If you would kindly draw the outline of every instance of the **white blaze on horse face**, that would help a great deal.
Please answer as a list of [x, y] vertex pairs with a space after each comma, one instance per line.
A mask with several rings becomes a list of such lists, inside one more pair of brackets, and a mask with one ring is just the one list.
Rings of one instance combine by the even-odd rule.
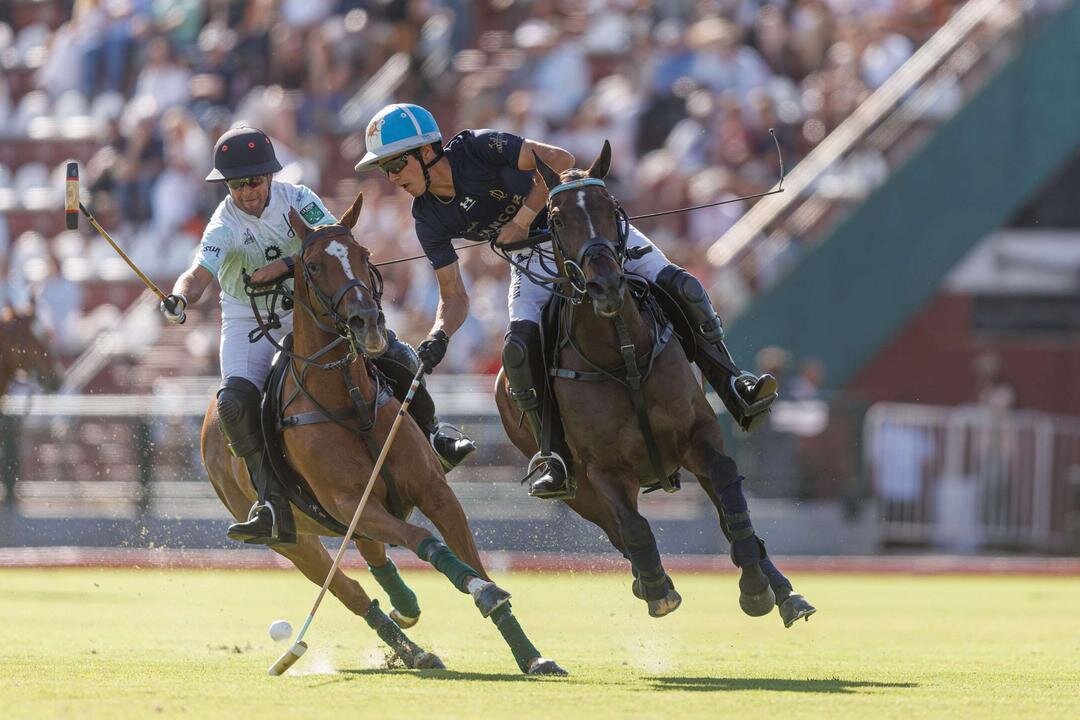
[[339, 259], [343, 268], [345, 275], [351, 280], [356, 280], [354, 273], [349, 262], [348, 251], [347, 247], [336, 240], [329, 243], [326, 249], [326, 253]]
[[578, 199], [577, 204], [582, 209], [588, 223], [589, 235], [590, 238], [597, 237], [592, 223], [591, 216], [586, 208], [586, 201], [585, 192], [583, 189], [578, 191]]

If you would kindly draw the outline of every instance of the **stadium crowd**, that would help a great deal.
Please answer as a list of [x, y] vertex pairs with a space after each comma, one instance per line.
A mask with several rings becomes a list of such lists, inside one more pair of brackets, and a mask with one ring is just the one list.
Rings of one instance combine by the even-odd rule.
[[[339, 212], [359, 188], [367, 199], [357, 235], [381, 261], [418, 253], [407, 197], [379, 177], [358, 178], [350, 168], [363, 152], [363, 126], [379, 105], [397, 100], [421, 103], [435, 111], [446, 138], [465, 127], [494, 127], [566, 147], [586, 165], [607, 138], [612, 140], [614, 192], [633, 215], [765, 191], [777, 178], [776, 150], [767, 129], [774, 126], [789, 168], [815, 146], [945, 21], [961, 0], [184, 0], [81, 0], [26, 3], [0, 0], [0, 148], [63, 142], [81, 149], [83, 187], [89, 190], [91, 205], [137, 262], [154, 277], [170, 278], [189, 264], [202, 228], [222, 196], [221, 187], [202, 181], [210, 167], [213, 139], [239, 120], [268, 131], [285, 168], [280, 177], [309, 185]], [[13, 155], [0, 153], [0, 302], [20, 303], [35, 293], [46, 318], [75, 354], [97, 331], [83, 292], [87, 284], [121, 279], [103, 274], [110, 249], [89, 232], [8, 231], [18, 213], [60, 215], [63, 162], [50, 165]], [[749, 295], [766, 272], [708, 267], [703, 253], [747, 208], [736, 203], [640, 224], [671, 258], [707, 280], [720, 312]], [[472, 317], [451, 346], [448, 371], [491, 372], [498, 366], [508, 270], [494, 255], [480, 249], [462, 253], [463, 272], [471, 286]], [[389, 323], [411, 341], [421, 336], [433, 316], [437, 292], [428, 265], [420, 260], [386, 268]]]

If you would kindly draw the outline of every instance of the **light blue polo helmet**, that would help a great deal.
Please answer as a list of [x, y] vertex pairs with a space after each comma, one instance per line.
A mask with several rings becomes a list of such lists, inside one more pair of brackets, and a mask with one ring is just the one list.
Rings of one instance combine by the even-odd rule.
[[418, 105], [401, 103], [389, 105], [380, 110], [368, 124], [365, 134], [367, 153], [353, 168], [358, 172], [365, 172], [376, 168], [378, 163], [407, 151], [419, 148], [434, 142], [441, 142], [442, 135], [434, 118], [430, 112]]

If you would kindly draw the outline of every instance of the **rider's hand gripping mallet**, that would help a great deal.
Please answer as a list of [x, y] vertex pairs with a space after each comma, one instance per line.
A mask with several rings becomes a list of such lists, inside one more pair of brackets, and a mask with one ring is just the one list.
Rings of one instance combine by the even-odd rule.
[[81, 211], [86, 217], [91, 226], [102, 236], [148, 288], [158, 296], [161, 301], [167, 301], [167, 295], [161, 291], [156, 284], [139, 269], [101, 226], [90, 212], [79, 200], [79, 180], [77, 163], [70, 161], [67, 165], [65, 205], [65, 215], [68, 229], [77, 229], [78, 216], [77, 211]]
[[308, 647], [303, 638], [329, 586], [347, 547], [350, 543], [363, 510], [369, 497], [375, 481], [388, 454], [401, 423], [418, 388], [425, 370], [422, 365], [413, 380], [389, 432], [374, 466], [363, 494], [325, 580], [310, 612], [299, 632], [294, 643], [268, 670], [270, 676], [279, 676], [291, 667], [304, 653]]

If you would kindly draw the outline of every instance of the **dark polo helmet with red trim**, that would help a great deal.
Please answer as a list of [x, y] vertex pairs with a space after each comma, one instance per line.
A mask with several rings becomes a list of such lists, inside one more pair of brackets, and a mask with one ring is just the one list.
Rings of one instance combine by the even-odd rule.
[[282, 166], [277, 159], [270, 138], [262, 131], [251, 127], [239, 126], [226, 131], [216, 142], [214, 150], [214, 168], [205, 179], [209, 182], [220, 181], [270, 174], [281, 170]]

